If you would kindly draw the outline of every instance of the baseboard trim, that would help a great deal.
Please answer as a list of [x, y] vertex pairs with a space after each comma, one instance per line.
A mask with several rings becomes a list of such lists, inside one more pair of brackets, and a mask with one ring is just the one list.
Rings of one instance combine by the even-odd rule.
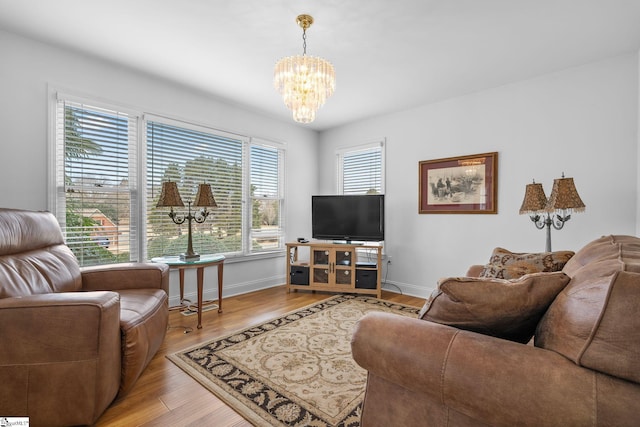
[[410, 284], [400, 282], [396, 282], [387, 280], [382, 285], [382, 289], [386, 291], [398, 293], [405, 295], [421, 298], [427, 298], [431, 294], [434, 289], [430, 288], [426, 288]]
[[[259, 280], [248, 282], [223, 285], [223, 300], [228, 297], [240, 295], [256, 291], [283, 285], [286, 280], [284, 276], [275, 276], [268, 278], [263, 278]], [[386, 280], [382, 285], [383, 290], [420, 298], [426, 298], [431, 294], [434, 289], [430, 288], [426, 288], [410, 284], [390, 281]], [[204, 301], [218, 300], [217, 286], [214, 286], [215, 289], [205, 289], [203, 296]], [[179, 295], [174, 295], [169, 297], [169, 306], [176, 306], [180, 304]], [[188, 299], [192, 301], [197, 301], [197, 294], [194, 290], [193, 292], [185, 293], [184, 298]]]
[[[269, 288], [281, 285], [285, 283], [285, 276], [275, 276], [268, 278], [262, 278], [259, 280], [248, 282], [232, 284], [223, 283], [223, 299], [229, 297]], [[204, 301], [217, 300], [218, 296], [217, 285], [212, 287], [212, 289], [204, 289], [203, 298]], [[180, 305], [179, 295], [171, 295], [169, 298], [169, 307]], [[184, 298], [193, 301], [197, 301], [197, 293], [195, 290], [184, 294]]]

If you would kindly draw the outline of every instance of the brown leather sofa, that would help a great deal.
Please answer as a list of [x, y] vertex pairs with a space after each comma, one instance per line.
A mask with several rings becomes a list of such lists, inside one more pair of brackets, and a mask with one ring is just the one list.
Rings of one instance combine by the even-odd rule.
[[31, 426], [92, 425], [115, 398], [128, 392], [161, 345], [166, 332], [168, 320], [168, 267], [161, 264], [132, 263], [80, 268], [74, 255], [64, 243], [62, 233], [55, 217], [51, 213], [6, 209], [0, 209], [0, 416], [29, 416]]
[[534, 344], [527, 345], [428, 321], [383, 313], [372, 313], [360, 320], [353, 337], [352, 350], [355, 361], [369, 372], [361, 422], [362, 427], [380, 426], [640, 426], [640, 239], [632, 236], [605, 236], [586, 245], [569, 260], [562, 270], [571, 280], [555, 298], [536, 328]]

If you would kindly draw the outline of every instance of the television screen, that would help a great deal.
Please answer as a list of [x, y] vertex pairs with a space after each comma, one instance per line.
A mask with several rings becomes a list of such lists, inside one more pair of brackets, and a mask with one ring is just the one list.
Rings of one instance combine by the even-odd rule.
[[319, 240], [360, 241], [384, 241], [384, 195], [318, 195], [312, 197], [312, 237]]

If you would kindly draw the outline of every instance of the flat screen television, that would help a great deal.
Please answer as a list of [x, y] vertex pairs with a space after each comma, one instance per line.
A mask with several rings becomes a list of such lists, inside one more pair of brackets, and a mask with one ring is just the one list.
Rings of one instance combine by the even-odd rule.
[[384, 195], [314, 195], [312, 199], [312, 237], [319, 240], [350, 241], [384, 241]]

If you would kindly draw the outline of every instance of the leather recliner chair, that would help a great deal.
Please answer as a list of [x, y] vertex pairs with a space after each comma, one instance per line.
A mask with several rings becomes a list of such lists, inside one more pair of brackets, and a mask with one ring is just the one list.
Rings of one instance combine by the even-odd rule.
[[32, 425], [92, 425], [116, 397], [125, 396], [162, 344], [168, 325], [168, 293], [169, 273], [166, 264], [130, 263], [80, 268], [76, 258], [64, 241], [58, 222], [51, 213], [8, 209], [0, 209], [0, 385], [0, 416], [28, 416]]

